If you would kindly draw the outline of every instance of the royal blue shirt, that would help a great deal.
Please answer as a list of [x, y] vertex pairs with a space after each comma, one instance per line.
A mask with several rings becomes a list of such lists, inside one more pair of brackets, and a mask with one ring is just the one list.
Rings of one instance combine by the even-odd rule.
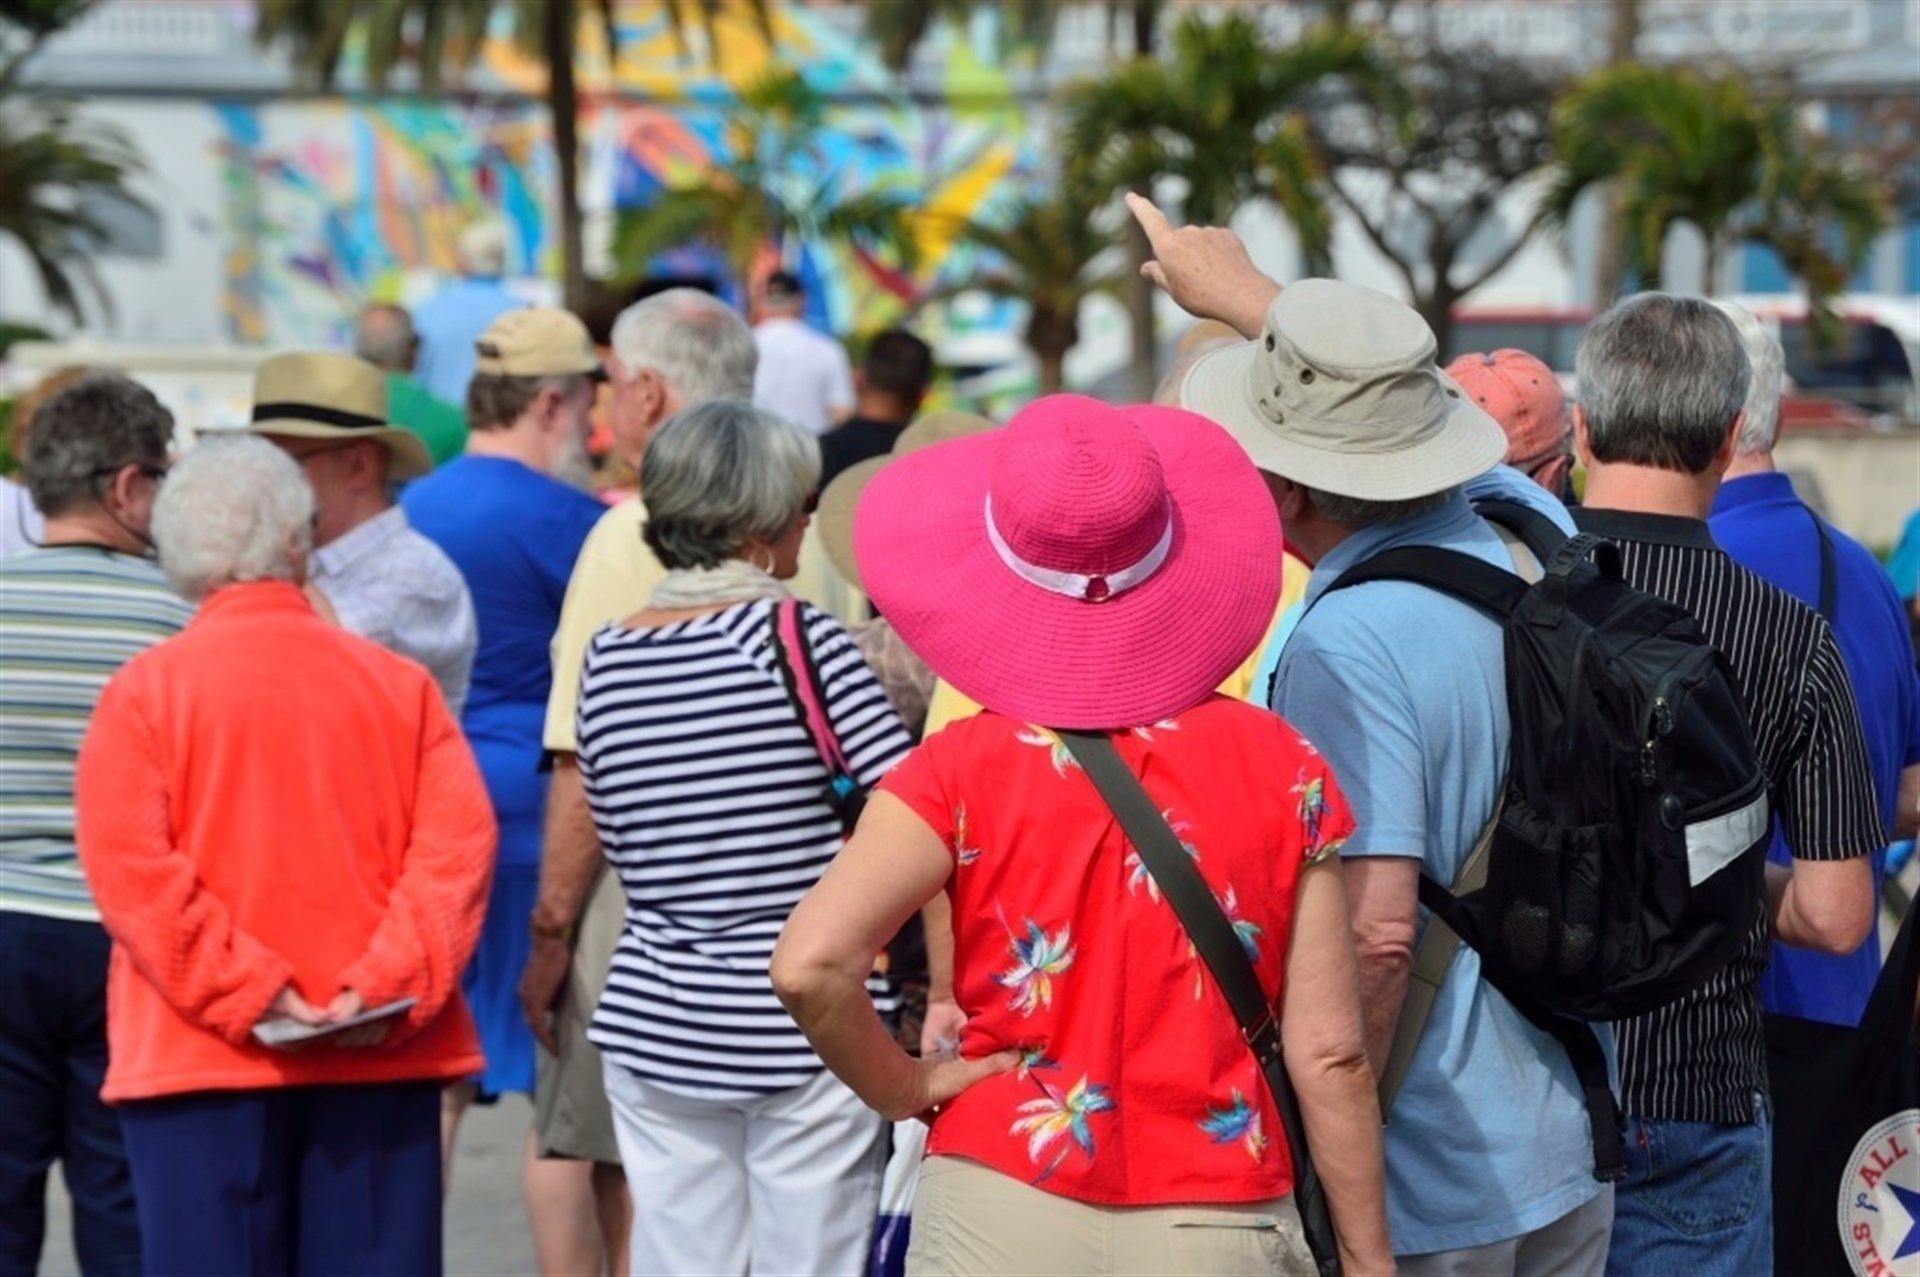
[[540, 774], [541, 736], [551, 679], [550, 646], [574, 562], [584, 541], [605, 507], [590, 496], [512, 459], [468, 455], [455, 460], [407, 487], [401, 501], [415, 529], [436, 543], [454, 561], [468, 584], [478, 625], [478, 646], [461, 723], [484, 776], [500, 828], [500, 865], [512, 869], [538, 864], [546, 778]]
[[[1920, 761], [1920, 675], [1916, 674], [1907, 616], [1892, 581], [1869, 550], [1828, 524], [1834, 558], [1835, 614], [1830, 621], [1855, 693], [1884, 826], [1891, 827], [1901, 770]], [[1812, 607], [1818, 604], [1822, 558], [1814, 519], [1784, 473], [1762, 473], [1729, 480], [1721, 486], [1708, 521], [1714, 540], [1738, 563]], [[1775, 944], [1761, 986], [1763, 1005], [1771, 1011], [1846, 1025], [1858, 1024], [1881, 966], [1878, 935], [1873, 933], [1854, 953], [1837, 958]], [[1787, 865], [1787, 849], [1777, 821], [1769, 859]], [[1874, 856], [1876, 892], [1884, 869], [1884, 855]]]

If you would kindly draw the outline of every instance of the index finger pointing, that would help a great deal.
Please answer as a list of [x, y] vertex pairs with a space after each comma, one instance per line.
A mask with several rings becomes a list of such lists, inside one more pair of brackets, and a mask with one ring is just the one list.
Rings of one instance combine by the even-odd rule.
[[1162, 236], [1173, 229], [1164, 213], [1149, 199], [1137, 193], [1129, 191], [1124, 195], [1125, 203], [1147, 236], [1149, 242], [1158, 250]]

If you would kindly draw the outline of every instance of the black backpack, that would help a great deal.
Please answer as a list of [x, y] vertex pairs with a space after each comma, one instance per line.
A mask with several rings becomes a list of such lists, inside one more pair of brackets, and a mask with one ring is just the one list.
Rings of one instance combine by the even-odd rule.
[[1764, 866], [1769, 827], [1766, 780], [1747, 727], [1746, 708], [1728, 664], [1686, 611], [1624, 582], [1617, 546], [1591, 535], [1568, 536], [1543, 515], [1516, 503], [1487, 500], [1475, 509], [1521, 542], [1543, 569], [1533, 582], [1462, 553], [1426, 546], [1389, 549], [1350, 569], [1329, 588], [1393, 578], [1431, 586], [1483, 609], [1502, 622], [1511, 735], [1508, 772], [1499, 803], [1455, 884], [1420, 880], [1419, 897], [1440, 924], [1427, 927], [1381, 1094], [1386, 1114], [1458, 941], [1477, 951], [1484, 976], [1527, 1017], [1566, 1045], [1587, 1092], [1595, 1129], [1597, 1173], [1618, 1174], [1618, 1131], [1602, 1053], [1585, 1022], [1621, 1020], [1659, 1008], [1699, 987], [1728, 964], [1755, 929], [1765, 902]]

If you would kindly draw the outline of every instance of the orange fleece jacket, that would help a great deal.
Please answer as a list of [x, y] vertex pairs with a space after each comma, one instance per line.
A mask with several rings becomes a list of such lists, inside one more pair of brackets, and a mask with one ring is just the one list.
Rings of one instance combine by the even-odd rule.
[[[75, 786], [79, 857], [114, 944], [109, 975], [107, 1101], [131, 1100], [197, 1091], [462, 1077], [481, 1068], [482, 1053], [457, 984], [480, 932], [495, 854], [495, 821], [472, 754], [424, 668], [324, 622], [291, 584], [266, 582], [229, 586], [209, 596], [184, 632], [129, 661], [102, 692], [78, 761]], [[355, 989], [370, 1007], [408, 996], [419, 1002], [378, 1048], [349, 1050], [318, 1043], [293, 1054], [260, 1047], [249, 1031], [286, 983], [323, 1009], [343, 988]]]

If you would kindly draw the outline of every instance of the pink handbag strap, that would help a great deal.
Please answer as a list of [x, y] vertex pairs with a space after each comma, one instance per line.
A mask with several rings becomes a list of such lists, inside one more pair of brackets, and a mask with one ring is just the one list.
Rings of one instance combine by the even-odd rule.
[[829, 767], [845, 774], [851, 773], [823, 704], [808, 644], [800, 624], [800, 604], [798, 600], [786, 599], [779, 602], [776, 609], [776, 636], [791, 677], [791, 684], [805, 724], [822, 759]]

